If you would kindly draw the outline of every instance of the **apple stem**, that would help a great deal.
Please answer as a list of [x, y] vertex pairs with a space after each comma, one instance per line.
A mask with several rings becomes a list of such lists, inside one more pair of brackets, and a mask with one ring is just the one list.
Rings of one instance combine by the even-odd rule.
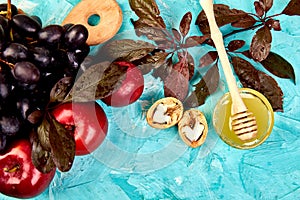
[[20, 169], [20, 165], [16, 164], [18, 165], [16, 165], [11, 168], [4, 168], [4, 172], [7, 172], [12, 173], [18, 171]]

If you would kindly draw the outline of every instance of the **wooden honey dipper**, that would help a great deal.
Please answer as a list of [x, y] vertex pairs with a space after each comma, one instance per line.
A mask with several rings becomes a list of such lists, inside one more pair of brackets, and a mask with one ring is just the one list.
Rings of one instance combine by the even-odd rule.
[[216, 47], [221, 63], [225, 76], [228, 86], [232, 101], [231, 120], [231, 125], [232, 129], [239, 139], [244, 140], [250, 140], [256, 137], [257, 133], [257, 126], [256, 119], [253, 113], [249, 112], [242, 99], [239, 92], [231, 67], [224, 45], [222, 34], [217, 25], [214, 14], [213, 7], [213, 0], [200, 0], [200, 3], [207, 17], [210, 27], [211, 37]]

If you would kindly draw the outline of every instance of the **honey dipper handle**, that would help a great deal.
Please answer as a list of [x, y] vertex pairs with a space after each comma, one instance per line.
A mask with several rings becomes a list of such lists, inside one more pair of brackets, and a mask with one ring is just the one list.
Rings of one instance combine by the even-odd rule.
[[209, 23], [211, 35], [211, 37], [214, 43], [218, 53], [221, 63], [225, 76], [231, 96], [232, 100], [232, 114], [234, 114], [247, 111], [247, 109], [242, 99], [241, 98], [233, 73], [224, 45], [223, 37], [221, 32], [218, 27], [215, 18], [213, 8], [213, 0], [200, 0], [200, 3], [207, 17]]

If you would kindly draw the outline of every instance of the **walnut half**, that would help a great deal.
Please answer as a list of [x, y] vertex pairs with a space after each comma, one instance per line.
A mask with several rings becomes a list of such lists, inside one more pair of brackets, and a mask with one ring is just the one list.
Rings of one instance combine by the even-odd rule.
[[185, 143], [189, 146], [193, 148], [199, 147], [200, 146], [205, 142], [208, 131], [208, 127], [206, 119], [203, 113], [198, 110], [194, 109], [192, 109], [184, 112], [182, 119], [179, 121], [178, 126], [178, 131], [180, 136]]
[[183, 109], [183, 104], [178, 99], [171, 97], [167, 97], [159, 100], [154, 103], [147, 112], [147, 121], [150, 126], [154, 128], [163, 129], [165, 129], [173, 126], [177, 124], [182, 117], [184, 108]]

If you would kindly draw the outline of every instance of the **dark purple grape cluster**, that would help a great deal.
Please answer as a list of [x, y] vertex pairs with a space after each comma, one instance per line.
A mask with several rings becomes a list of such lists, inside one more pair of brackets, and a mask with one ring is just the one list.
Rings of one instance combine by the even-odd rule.
[[7, 4], [0, 4], [0, 44], [0, 152], [4, 150], [8, 142], [21, 135], [29, 134], [31, 128], [39, 123], [36, 119], [40, 119], [43, 112], [46, 108], [50, 97], [50, 91], [57, 81], [64, 77], [75, 77], [81, 64], [90, 51], [90, 47], [86, 43], [88, 36], [88, 30], [83, 25], [77, 24], [68, 24], [63, 26], [52, 24], [43, 27], [41, 19], [37, 16], [30, 16], [23, 13], [19, 13], [17, 7], [11, 4], [11, 17], [7, 17]]

